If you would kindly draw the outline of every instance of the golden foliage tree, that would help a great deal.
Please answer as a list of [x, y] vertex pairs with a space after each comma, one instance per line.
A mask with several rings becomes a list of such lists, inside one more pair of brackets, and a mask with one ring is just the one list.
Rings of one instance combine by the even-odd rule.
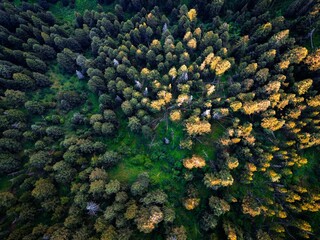
[[188, 169], [199, 168], [203, 168], [206, 164], [205, 160], [201, 157], [196, 155], [194, 155], [190, 158], [184, 159], [183, 162], [184, 167]]
[[198, 117], [192, 117], [188, 119], [186, 123], [186, 127], [187, 133], [191, 136], [201, 135], [212, 132], [211, 131], [211, 124], [208, 122], [204, 120], [200, 120], [200, 118]]

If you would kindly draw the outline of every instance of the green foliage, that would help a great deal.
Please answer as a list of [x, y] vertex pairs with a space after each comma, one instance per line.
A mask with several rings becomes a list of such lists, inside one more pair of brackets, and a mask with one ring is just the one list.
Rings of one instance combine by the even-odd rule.
[[[250, 1], [173, 1], [117, 0], [77, 0], [39, 1], [44, 11], [31, 1], [0, 2], [0, 130], [0, 199], [1, 211], [0, 239], [35, 239], [46, 237], [54, 239], [260, 239], [312, 238], [319, 235], [319, 173], [317, 169], [320, 138], [319, 132], [318, 53], [309, 46], [312, 29], [314, 44], [317, 48], [319, 33], [318, 5], [300, 0], [279, 2], [270, 0]], [[185, 169], [182, 161], [194, 155], [205, 160], [206, 166], [200, 169]]]

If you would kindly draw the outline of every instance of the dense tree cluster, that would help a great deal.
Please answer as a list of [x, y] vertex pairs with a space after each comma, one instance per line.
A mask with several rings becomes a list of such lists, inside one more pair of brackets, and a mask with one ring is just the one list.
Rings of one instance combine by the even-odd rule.
[[[313, 35], [318, 34], [320, 5], [315, 1], [292, 0], [280, 16], [269, 10], [275, 8], [275, 1], [263, 0], [256, 1], [198, 0], [183, 4], [178, 1], [114, 0], [98, 0], [98, 11], [88, 9], [82, 14], [76, 12], [73, 23], [60, 23], [49, 10], [56, 4], [73, 9], [78, 2], [65, 0], [38, 1], [38, 5], [24, 2], [19, 5], [6, 0], [0, 4], [0, 239], [169, 239], [193, 239], [183, 217], [193, 214], [198, 239], [308, 239], [320, 234], [317, 218], [320, 208], [320, 173], [316, 168], [320, 142], [320, 96], [319, 89], [320, 51]], [[126, 176], [126, 166], [133, 166], [134, 178]], [[161, 185], [157, 180], [161, 177], [172, 180]], [[103, 7], [111, 4], [114, 11], [103, 11]], [[170, 184], [176, 184], [177, 193], [170, 191]], [[160, 172], [151, 176], [147, 173], [155, 169]], [[217, 133], [217, 124], [224, 130], [222, 134]], [[139, 140], [144, 142], [143, 148], [139, 148]], [[2, 181], [10, 184], [2, 187]]]

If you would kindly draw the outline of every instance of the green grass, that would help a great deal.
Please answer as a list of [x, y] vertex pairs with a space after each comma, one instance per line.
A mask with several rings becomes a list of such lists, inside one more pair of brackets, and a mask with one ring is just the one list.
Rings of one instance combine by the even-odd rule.
[[76, 0], [74, 8], [67, 7], [63, 7], [61, 2], [60, 1], [56, 4], [53, 4], [49, 9], [57, 19], [63, 22], [72, 23], [75, 19], [75, 14], [78, 13], [83, 14], [85, 10], [98, 10], [100, 7], [103, 11], [108, 12], [113, 12], [114, 10], [114, 6], [116, 5], [116, 1], [115, 1], [111, 4], [107, 5], [105, 4], [102, 6], [98, 4], [97, 0]]

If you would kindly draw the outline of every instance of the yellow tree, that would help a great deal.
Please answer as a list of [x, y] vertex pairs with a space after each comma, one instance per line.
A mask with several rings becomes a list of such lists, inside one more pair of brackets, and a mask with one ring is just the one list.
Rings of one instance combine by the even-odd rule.
[[253, 217], [257, 216], [261, 214], [261, 209], [258, 204], [256, 200], [254, 198], [247, 195], [247, 196], [244, 197], [242, 201], [242, 210], [244, 214], [248, 214]]
[[216, 74], [219, 76], [223, 74], [229, 69], [230, 69], [231, 65], [231, 63], [227, 60], [221, 60], [223, 61], [219, 61], [216, 66], [215, 69]]
[[208, 122], [204, 120], [200, 120], [200, 118], [198, 117], [193, 116], [188, 119], [186, 123], [186, 127], [187, 133], [191, 136], [201, 135], [212, 132], [211, 131], [211, 124]]
[[320, 69], [320, 49], [318, 49], [318, 50], [306, 57], [305, 62], [308, 66], [308, 68], [312, 71], [316, 71]]
[[190, 158], [184, 159], [183, 162], [184, 167], [188, 169], [199, 168], [203, 168], [206, 164], [205, 160], [201, 157], [196, 155], [194, 155]]
[[305, 59], [308, 54], [308, 50], [304, 47], [299, 47], [301, 46], [297, 47], [296, 47], [291, 50], [283, 55], [283, 60], [286, 60], [290, 62], [291, 63], [299, 64], [303, 59]]
[[200, 202], [200, 198], [188, 198], [186, 199], [185, 199], [183, 203], [184, 207], [188, 210], [192, 210], [198, 206]]
[[266, 117], [268, 118], [263, 118], [261, 124], [262, 127], [266, 129], [268, 129], [272, 131], [275, 131], [280, 129], [285, 124], [285, 120], [278, 120], [277, 118], [273, 117]]
[[197, 13], [195, 9], [190, 9], [190, 10], [187, 14], [188, 17], [190, 21], [195, 21], [197, 16]]
[[306, 79], [295, 83], [294, 86], [296, 92], [300, 95], [302, 95], [306, 93], [312, 85], [313, 84], [313, 80], [311, 79]]
[[229, 171], [225, 170], [221, 170], [220, 172], [212, 173], [206, 173], [204, 179], [204, 183], [206, 186], [206, 187], [215, 189], [215, 190], [221, 187], [224, 187], [232, 185], [234, 180], [232, 176]]

